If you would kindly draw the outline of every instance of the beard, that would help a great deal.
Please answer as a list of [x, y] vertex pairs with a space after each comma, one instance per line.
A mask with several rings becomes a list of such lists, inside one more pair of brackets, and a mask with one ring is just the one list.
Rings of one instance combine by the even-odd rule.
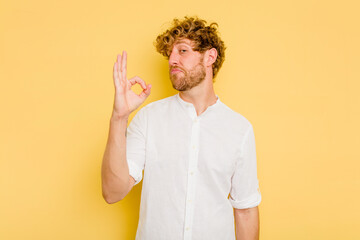
[[[184, 69], [180, 67], [176, 66], [172, 66], [170, 69], [170, 79], [172, 83], [173, 88], [179, 91], [185, 91], [189, 90], [198, 85], [204, 80], [206, 75], [205, 68], [201, 60], [198, 64], [191, 69], [187, 71]], [[171, 70], [175, 68], [179, 68], [182, 72], [178, 72], [173, 74], [172, 75]]]

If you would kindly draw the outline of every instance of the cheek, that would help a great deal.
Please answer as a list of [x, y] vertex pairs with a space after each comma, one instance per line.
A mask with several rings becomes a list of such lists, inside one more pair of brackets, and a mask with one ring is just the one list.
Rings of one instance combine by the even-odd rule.
[[181, 62], [181, 66], [186, 70], [188, 71], [192, 69], [193, 67], [194, 66], [192, 61], [188, 60], [187, 61], [183, 61]]

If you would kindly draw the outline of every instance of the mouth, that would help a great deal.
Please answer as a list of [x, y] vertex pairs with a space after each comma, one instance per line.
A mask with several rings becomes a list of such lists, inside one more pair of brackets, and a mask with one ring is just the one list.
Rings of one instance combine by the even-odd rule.
[[180, 72], [182, 72], [182, 70], [178, 68], [172, 68], [170, 71], [172, 74]]

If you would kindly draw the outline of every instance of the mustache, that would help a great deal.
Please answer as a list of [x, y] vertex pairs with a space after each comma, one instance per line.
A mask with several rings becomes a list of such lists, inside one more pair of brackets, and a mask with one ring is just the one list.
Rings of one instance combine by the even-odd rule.
[[181, 68], [183, 67], [175, 66], [170, 66], [169, 70], [172, 71], [174, 69], [178, 69], [184, 72], [185, 72], [185, 69]]

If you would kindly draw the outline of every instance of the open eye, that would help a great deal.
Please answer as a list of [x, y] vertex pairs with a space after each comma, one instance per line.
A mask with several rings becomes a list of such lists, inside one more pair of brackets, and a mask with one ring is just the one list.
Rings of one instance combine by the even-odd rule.
[[187, 52], [187, 50], [185, 49], [180, 49], [180, 52], [183, 53]]

